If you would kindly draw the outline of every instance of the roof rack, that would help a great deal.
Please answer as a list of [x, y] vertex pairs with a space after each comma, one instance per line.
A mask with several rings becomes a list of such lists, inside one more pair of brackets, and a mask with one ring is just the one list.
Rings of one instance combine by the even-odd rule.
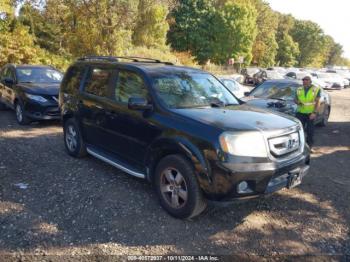
[[119, 62], [121, 58], [122, 59], [126, 60], [130, 60], [134, 62], [154, 63], [162, 63], [168, 65], [174, 65], [173, 63], [169, 62], [164, 62], [160, 60], [156, 59], [148, 58], [133, 56], [85, 56], [81, 58], [78, 58], [78, 61], [97, 60], [107, 61], [112, 62]]

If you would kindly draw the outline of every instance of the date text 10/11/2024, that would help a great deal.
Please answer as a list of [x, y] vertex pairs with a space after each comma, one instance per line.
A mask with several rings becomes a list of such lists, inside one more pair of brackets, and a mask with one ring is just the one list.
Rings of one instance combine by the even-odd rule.
[[220, 260], [218, 256], [203, 255], [193, 256], [181, 256], [175, 255], [155, 256], [148, 256], [136, 255], [132, 255], [127, 257], [128, 262], [129, 261], [218, 261]]

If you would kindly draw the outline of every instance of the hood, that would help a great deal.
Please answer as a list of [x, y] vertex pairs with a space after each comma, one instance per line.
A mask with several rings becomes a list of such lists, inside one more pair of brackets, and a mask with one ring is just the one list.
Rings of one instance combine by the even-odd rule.
[[37, 95], [52, 95], [50, 96], [58, 95], [59, 91], [60, 83], [19, 83], [18, 86], [22, 88], [24, 92]]
[[276, 112], [265, 110], [247, 105], [239, 105], [235, 106], [230, 106], [223, 108], [213, 108], [209, 107], [182, 109], [172, 109], [173, 112], [177, 114], [200, 122], [206, 124], [219, 128], [225, 131], [251, 131], [256, 130], [265, 131], [285, 129], [294, 126], [298, 123], [295, 118], [280, 114]]
[[247, 97], [243, 99], [245, 101], [247, 105], [263, 108], [280, 112], [291, 115], [295, 115], [297, 108], [297, 106], [294, 101], [290, 100], [282, 101], [277, 99], [257, 98], [251, 97]]

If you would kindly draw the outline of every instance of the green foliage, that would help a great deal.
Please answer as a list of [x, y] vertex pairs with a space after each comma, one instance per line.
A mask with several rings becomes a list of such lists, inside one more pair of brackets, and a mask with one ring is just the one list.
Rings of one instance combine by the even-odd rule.
[[276, 36], [278, 46], [277, 51], [276, 60], [276, 64], [283, 66], [294, 66], [297, 62], [297, 58], [300, 54], [299, 47], [298, 43], [294, 41], [290, 33], [293, 28], [295, 23], [295, 19], [290, 15], [285, 15], [279, 14], [279, 21]]
[[251, 51], [255, 35], [255, 31], [256, 11], [250, 4], [239, 4], [229, 1], [220, 5], [214, 5], [213, 1], [203, 0], [182, 0], [179, 5], [171, 14], [170, 29], [168, 33], [168, 40], [174, 50], [181, 51], [190, 51], [191, 53], [200, 64], [205, 64], [208, 60], [221, 64], [226, 63], [229, 58], [243, 56], [249, 64], [252, 56]]
[[154, 3], [154, 1], [140, 0], [138, 10], [139, 15], [133, 33], [132, 39], [135, 46], [145, 46], [149, 48], [154, 47], [165, 47], [166, 34], [169, 28], [169, 27], [165, 20], [168, 12], [167, 7], [161, 4]]
[[[312, 66], [317, 67], [329, 64], [346, 64], [350, 61], [342, 57], [343, 49], [332, 37], [326, 35], [318, 25], [309, 21], [297, 21], [290, 15], [283, 15], [273, 11], [267, 3], [262, 0], [75, 0], [0, 0], [0, 65], [10, 62], [19, 63], [50, 64], [64, 70], [75, 58], [86, 55], [134, 55], [154, 58], [192, 66], [208, 64], [214, 68], [224, 69], [229, 58], [243, 58], [246, 65], [252, 62], [259, 66], [265, 67], [277, 64], [284, 66]], [[14, 13], [17, 3], [22, 4], [19, 16], [15, 17]]]
[[297, 20], [294, 27], [291, 31], [292, 38], [299, 44], [300, 53], [297, 58], [298, 65], [302, 67], [313, 66], [321, 66], [322, 62], [319, 57], [325, 50], [325, 37], [323, 32], [321, 28], [317, 24], [310, 21], [301, 21]]
[[272, 10], [268, 4], [259, 0], [255, 0], [253, 3], [258, 12], [257, 21], [256, 20], [257, 28], [257, 36], [254, 43], [253, 48], [253, 58], [254, 64], [264, 67], [273, 66], [275, 63], [275, 58], [277, 54], [277, 49], [276, 32], [278, 24], [278, 17], [276, 13]]
[[218, 26], [218, 36], [214, 44], [215, 51], [217, 50], [213, 61], [222, 64], [227, 62], [230, 57], [237, 59], [242, 56], [246, 64], [250, 63], [252, 59], [252, 49], [256, 34], [256, 23], [257, 13], [253, 6], [248, 3], [242, 4], [229, 1], [223, 5], [223, 7], [218, 10], [219, 15], [223, 22], [223, 24]]

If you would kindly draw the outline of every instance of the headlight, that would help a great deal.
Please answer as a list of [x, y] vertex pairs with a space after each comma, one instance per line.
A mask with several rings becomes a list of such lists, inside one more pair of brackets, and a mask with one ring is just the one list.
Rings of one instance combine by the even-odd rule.
[[25, 95], [30, 99], [38, 102], [43, 102], [41, 103], [47, 102], [47, 98], [46, 100], [44, 97], [36, 95], [28, 94]]
[[223, 151], [230, 154], [237, 156], [258, 157], [267, 157], [268, 153], [263, 135], [257, 131], [249, 131], [247, 132], [227, 132], [223, 133], [220, 137], [220, 144]]

